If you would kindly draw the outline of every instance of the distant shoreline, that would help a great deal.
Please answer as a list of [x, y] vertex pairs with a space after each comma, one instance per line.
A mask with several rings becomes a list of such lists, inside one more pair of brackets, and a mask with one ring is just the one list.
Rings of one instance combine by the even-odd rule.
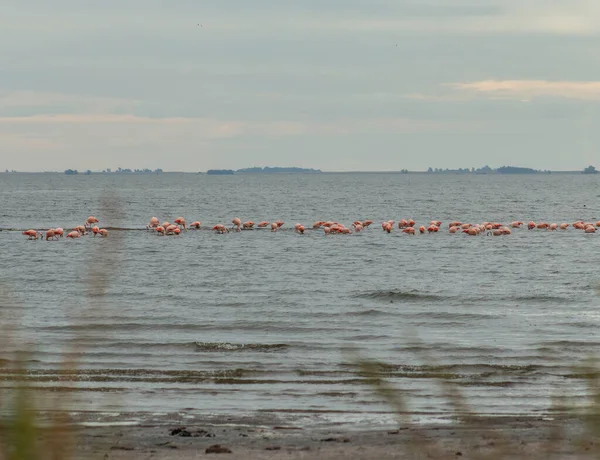
[[[170, 174], [219, 175], [305, 175], [338, 174], [387, 174], [410, 175], [429, 175], [434, 176], [445, 175], [468, 176], [500, 176], [509, 175], [528, 176], [566, 174], [589, 175], [594, 175], [597, 173], [585, 173], [581, 170], [559, 171], [539, 171], [531, 173], [491, 172], [463, 172], [451, 171], [445, 172], [409, 171], [397, 171], [393, 170], [387, 171], [323, 171], [319, 170], [319, 172], [252, 172], [217, 173], [210, 174], [206, 172], [188, 171], [163, 171], [159, 173], [153, 172], [110, 173], [99, 171], [93, 171], [89, 173], [81, 172], [70, 175], [85, 176], [92, 175], [129, 176], [152, 175]], [[44, 174], [69, 175], [62, 171], [0, 171], [0, 174], [10, 175], [13, 174]]]

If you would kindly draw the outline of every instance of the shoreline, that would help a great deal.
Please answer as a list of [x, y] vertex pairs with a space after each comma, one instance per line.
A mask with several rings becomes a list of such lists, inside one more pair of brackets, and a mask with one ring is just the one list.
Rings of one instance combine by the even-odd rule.
[[554, 419], [539, 417], [495, 417], [475, 418], [468, 423], [418, 425], [412, 424], [393, 429], [350, 429], [332, 426], [327, 428], [306, 428], [276, 424], [277, 417], [238, 419], [226, 416], [207, 422], [200, 416], [192, 420], [174, 420], [125, 426], [112, 425], [102, 426], [78, 426], [73, 428], [75, 459], [190, 459], [214, 455], [206, 451], [212, 449], [229, 459], [335, 459], [340, 458], [363, 459], [429, 458], [438, 459], [459, 458], [463, 459], [480, 458], [485, 455], [495, 458], [525, 459], [568, 458], [572, 459], [587, 458], [597, 452], [598, 436], [584, 436], [584, 425], [581, 419], [560, 416]]

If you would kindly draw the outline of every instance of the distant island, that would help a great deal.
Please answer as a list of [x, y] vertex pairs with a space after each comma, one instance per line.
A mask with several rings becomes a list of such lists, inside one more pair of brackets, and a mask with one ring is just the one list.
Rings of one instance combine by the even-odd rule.
[[208, 170], [207, 173], [209, 175], [233, 175], [234, 173], [234, 171], [229, 169], [210, 169], [212, 170]]
[[252, 167], [248, 168], [244, 168], [235, 170], [227, 169], [212, 169], [207, 171], [206, 174], [211, 175], [221, 175], [244, 174], [263, 174], [286, 173], [321, 173], [322, 171], [318, 169], [291, 167]]
[[319, 169], [306, 168], [292, 167], [250, 167], [236, 170], [236, 173], [320, 173], [323, 172]]
[[543, 173], [548, 174], [553, 171], [547, 170], [537, 170], [530, 168], [511, 166], [504, 166], [494, 169], [486, 165], [481, 168], [459, 168], [454, 170], [437, 168], [429, 168], [426, 173], [444, 173], [467, 174], [538, 174]]
[[[494, 169], [486, 165], [480, 168], [459, 168], [455, 169], [430, 167], [425, 171], [403, 169], [391, 171], [346, 171], [350, 173], [390, 173], [413, 174], [535, 174], [599, 174], [598, 170], [592, 165], [579, 170], [539, 170], [531, 168], [512, 166], [502, 166]], [[311, 173], [338, 174], [344, 172], [329, 171], [325, 173], [319, 169], [292, 167], [251, 167], [234, 170], [230, 169], [212, 169], [205, 172], [209, 175], [257, 174], [295, 173]], [[129, 174], [163, 174], [163, 169], [124, 169], [120, 167], [114, 170], [109, 168], [99, 171], [86, 170], [81, 172], [75, 169], [64, 169], [64, 175]], [[56, 174], [62, 172], [56, 171], [33, 172], [10, 170], [6, 169], [3, 173], [33, 173]]]
[[[97, 174], [159, 174], [164, 171], [161, 169], [149, 170], [151, 169], [122, 169], [120, 167], [113, 171], [111, 168], [108, 168], [99, 172], [92, 172], [91, 170], [87, 170], [82, 174], [86, 175]], [[70, 169], [64, 170], [64, 174], [69, 175], [74, 175], [79, 174], [79, 170]]]

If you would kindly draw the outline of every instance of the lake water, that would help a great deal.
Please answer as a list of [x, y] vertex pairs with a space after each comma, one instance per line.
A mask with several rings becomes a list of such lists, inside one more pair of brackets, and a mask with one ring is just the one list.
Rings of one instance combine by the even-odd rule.
[[[124, 175], [0, 174], [0, 303], [0, 318], [10, 334], [3, 333], [2, 359], [12, 359], [11, 350], [35, 348], [26, 378], [49, 389], [67, 386], [77, 411], [133, 413], [186, 412], [201, 414], [246, 414], [277, 413], [295, 423], [346, 423], [356, 426], [387, 424], [392, 420], [389, 407], [376, 398], [352, 365], [353, 356], [344, 349], [355, 346], [363, 356], [387, 362], [381, 374], [404, 391], [414, 421], [449, 417], [453, 410], [438, 384], [438, 377], [449, 377], [477, 411], [490, 414], [546, 414], [553, 396], [563, 391], [580, 395], [584, 385], [572, 377], [574, 365], [600, 351], [600, 298], [596, 294], [600, 233], [532, 231], [523, 228], [503, 237], [452, 235], [447, 232], [448, 221], [479, 222], [599, 220], [600, 177], [580, 175], [451, 175], [353, 174], [212, 176], [176, 173], [157, 175]], [[111, 229], [108, 238], [85, 237], [70, 241], [29, 241], [20, 232], [28, 228], [71, 227], [82, 224], [90, 214], [100, 218], [100, 226]], [[316, 220], [335, 220], [349, 225], [355, 220], [374, 219], [373, 227], [353, 235], [326, 235], [320, 230], [298, 235], [291, 229], [297, 221], [309, 226]], [[423, 225], [436, 218], [445, 223], [438, 234], [412, 236], [381, 232], [380, 221], [412, 217]], [[151, 216], [170, 221], [181, 215], [189, 221], [202, 220], [204, 229], [163, 238], [144, 229]], [[217, 223], [230, 224], [233, 217], [256, 221], [285, 220], [282, 231], [254, 230], [220, 235], [206, 229]], [[4, 389], [15, 380], [14, 370], [0, 370]], [[66, 375], [61, 371], [66, 355], [79, 370]]]

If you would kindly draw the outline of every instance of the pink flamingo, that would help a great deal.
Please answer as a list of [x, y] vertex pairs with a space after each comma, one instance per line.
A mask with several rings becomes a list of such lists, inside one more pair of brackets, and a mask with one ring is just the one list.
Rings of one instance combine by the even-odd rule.
[[23, 231], [22, 234], [28, 236], [28, 239], [31, 240], [37, 240], [41, 234], [35, 230], [31, 229], [29, 230]]
[[97, 218], [93, 216], [89, 216], [84, 226], [87, 228], [91, 227], [92, 225], [97, 223], [99, 222]]
[[199, 221], [195, 221], [190, 224], [190, 228], [200, 229], [201, 225], [201, 222]]
[[58, 236], [56, 234], [54, 229], [48, 229], [46, 232], [46, 241], [50, 240], [50, 239], [54, 240], [58, 239]]
[[567, 223], [561, 223], [559, 227], [560, 227], [561, 230], [566, 230], [568, 228], [569, 224]]
[[81, 235], [82, 234], [78, 231], [74, 230], [74, 231], [69, 232], [66, 237], [67, 238], [76, 239], [74, 238], [79, 238]]
[[151, 218], [148, 225], [147, 224], [147, 229], [156, 229], [160, 224], [159, 219], [156, 217], [151, 217]]
[[55, 235], [58, 237], [62, 237], [64, 236], [64, 232], [63, 228], [59, 228], [61, 227], [54, 229]]
[[242, 228], [246, 230], [252, 229], [255, 223], [252, 221], [246, 221], [242, 224]]
[[269, 226], [270, 225], [269, 222], [265, 221], [262, 221], [256, 226], [260, 228], [265, 228]]
[[97, 226], [93, 226], [95, 227], [92, 227], [93, 236], [95, 237], [99, 232], [99, 228]]
[[186, 228], [186, 220], [182, 217], [178, 217], [178, 218], [174, 220], [174, 223], [180, 226], [185, 230]]
[[278, 230], [279, 226], [277, 222], [273, 222], [272, 224], [271, 222], [271, 232], [276, 232]]
[[585, 227], [584, 232], [587, 233], [594, 233], [596, 232], [596, 228], [592, 225], [589, 225]]
[[412, 235], [415, 235], [415, 228], [413, 227], [407, 227], [403, 229], [402, 232], [405, 233]]
[[178, 226], [174, 224], [170, 224], [165, 230], [165, 232], [167, 235], [171, 235], [174, 234], [176, 229], [178, 229], [180, 230]]
[[362, 226], [365, 228], [369, 227], [373, 222], [372, 220], [366, 220], [362, 222]]
[[164, 236], [165, 234], [165, 229], [164, 227], [159, 225], [155, 230], [160, 236]]
[[515, 228], [520, 228], [521, 225], [523, 225], [523, 222], [519, 221], [514, 221], [510, 223], [510, 227]]
[[103, 237], [107, 237], [108, 235], [108, 230], [103, 228], [101, 229], [99, 229], [98, 233]]
[[217, 233], [222, 234], [227, 233], [230, 231], [222, 224], [216, 224], [212, 229]]
[[232, 221], [233, 227], [231, 228], [236, 227], [237, 231], [239, 231], [241, 227], [242, 224], [240, 219], [236, 217]]

